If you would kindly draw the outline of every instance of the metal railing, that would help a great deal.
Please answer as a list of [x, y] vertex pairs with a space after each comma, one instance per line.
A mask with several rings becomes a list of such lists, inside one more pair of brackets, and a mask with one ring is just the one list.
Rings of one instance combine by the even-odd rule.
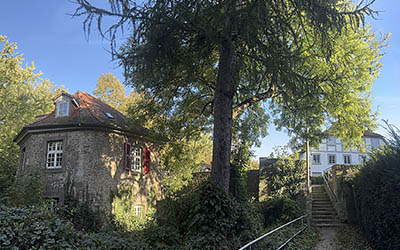
[[278, 250], [279, 250], [286, 246], [289, 242], [308, 227], [307, 223], [304, 223], [304, 219], [307, 218], [307, 215], [303, 215], [303, 216], [297, 218], [283, 225], [282, 225], [275, 229], [269, 232], [250, 242], [245, 245], [238, 250], [251, 249], [252, 245], [253, 245], [264, 239], [268, 236], [290, 225], [291, 227], [292, 225], [292, 224], [298, 221], [301, 221], [301, 226], [299, 231], [290, 236], [291, 237], [287, 240], [277, 248], [275, 249]]
[[327, 187], [330, 198], [331, 196], [334, 199], [333, 202], [337, 202], [338, 200], [338, 199], [335, 193], [332, 188], [330, 182], [331, 177], [332, 179], [332, 169], [333, 168], [329, 167], [328, 168], [324, 170], [322, 176], [326, 187]]

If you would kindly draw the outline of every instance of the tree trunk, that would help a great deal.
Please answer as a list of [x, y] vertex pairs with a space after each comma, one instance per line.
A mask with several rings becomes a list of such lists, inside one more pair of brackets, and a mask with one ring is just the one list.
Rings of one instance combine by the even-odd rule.
[[235, 86], [236, 66], [236, 53], [234, 45], [230, 39], [221, 44], [220, 58], [218, 68], [218, 72], [214, 102], [214, 119], [213, 142], [213, 153], [211, 173], [212, 181], [223, 189], [227, 194], [229, 191], [229, 181], [230, 173], [229, 173], [231, 149], [232, 125], [232, 106]]

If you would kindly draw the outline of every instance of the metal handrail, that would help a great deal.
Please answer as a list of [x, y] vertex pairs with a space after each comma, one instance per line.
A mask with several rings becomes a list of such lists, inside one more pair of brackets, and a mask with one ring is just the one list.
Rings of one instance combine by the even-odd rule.
[[[303, 215], [303, 216], [297, 218], [283, 225], [282, 225], [275, 229], [269, 232], [250, 242], [245, 245], [238, 250], [243, 250], [249, 247], [255, 243], [261, 240], [279, 230], [297, 221], [307, 217], [307, 215]], [[289, 238], [287, 241], [277, 248], [277, 250], [279, 250], [281, 249], [296, 236], [305, 230], [308, 226], [306, 223], [306, 226], [305, 226]]]
[[328, 168], [323, 171], [323, 172], [322, 176], [325, 183], [328, 189], [328, 191], [334, 199], [334, 202], [337, 202], [338, 200], [336, 195], [333, 191], [328, 180], [326, 176], [325, 176], [327, 172], [329, 172], [331, 169], [331, 167]]

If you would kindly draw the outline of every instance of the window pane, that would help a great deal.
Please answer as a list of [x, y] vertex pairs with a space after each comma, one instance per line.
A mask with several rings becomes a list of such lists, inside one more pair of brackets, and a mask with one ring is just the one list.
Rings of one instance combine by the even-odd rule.
[[333, 136], [329, 136], [328, 140], [328, 144], [331, 145], [335, 145], [335, 137]]
[[61, 166], [62, 164], [62, 156], [63, 154], [62, 153], [58, 153], [57, 155], [56, 162], [56, 166]]
[[62, 142], [58, 142], [57, 145], [57, 150], [62, 150]]

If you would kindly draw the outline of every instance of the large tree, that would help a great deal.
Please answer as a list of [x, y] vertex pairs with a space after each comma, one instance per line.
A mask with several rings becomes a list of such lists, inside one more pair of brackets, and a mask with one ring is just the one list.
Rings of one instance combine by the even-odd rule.
[[111, 73], [107, 73], [101, 75], [98, 80], [95, 90], [93, 92], [95, 96], [101, 100], [114, 108], [124, 110], [124, 104], [126, 101], [125, 92], [125, 88], [115, 76]]
[[45, 114], [51, 111], [54, 106], [52, 98], [57, 93], [61, 90], [56, 88], [48, 81], [40, 78], [41, 73], [34, 73], [35, 68], [33, 62], [29, 65], [23, 66], [24, 59], [17, 51], [17, 45], [8, 41], [5, 36], [0, 36], [0, 130], [0, 195], [11, 182], [16, 170], [18, 155], [19, 157], [18, 147], [13, 140], [22, 127], [35, 120], [36, 116]]
[[87, 17], [84, 22], [86, 31], [90, 31], [90, 25], [95, 20], [102, 34], [102, 21], [105, 16], [119, 17], [119, 22], [107, 29], [111, 39], [111, 48], [116, 49], [115, 39], [118, 29], [125, 26], [131, 32], [128, 40], [115, 54], [125, 69], [125, 75], [129, 84], [151, 96], [166, 117], [178, 118], [184, 128], [213, 125], [213, 143], [212, 180], [227, 191], [229, 186], [229, 171], [233, 120], [251, 134], [261, 132], [248, 121], [257, 121], [257, 115], [266, 118], [267, 109], [262, 109], [262, 101], [267, 101], [278, 125], [300, 133], [320, 134], [323, 125], [334, 125], [338, 135], [350, 143], [360, 136], [363, 130], [374, 125], [368, 96], [370, 87], [379, 67], [380, 43], [376, 41], [373, 33], [364, 28], [364, 17], [375, 13], [369, 7], [372, 1], [362, 2], [356, 6], [349, 1], [301, 0], [154, 0], [139, 2], [127, 0], [110, 0], [111, 6], [110, 10], [97, 8], [85, 0], [76, 0], [80, 4], [74, 15]]

